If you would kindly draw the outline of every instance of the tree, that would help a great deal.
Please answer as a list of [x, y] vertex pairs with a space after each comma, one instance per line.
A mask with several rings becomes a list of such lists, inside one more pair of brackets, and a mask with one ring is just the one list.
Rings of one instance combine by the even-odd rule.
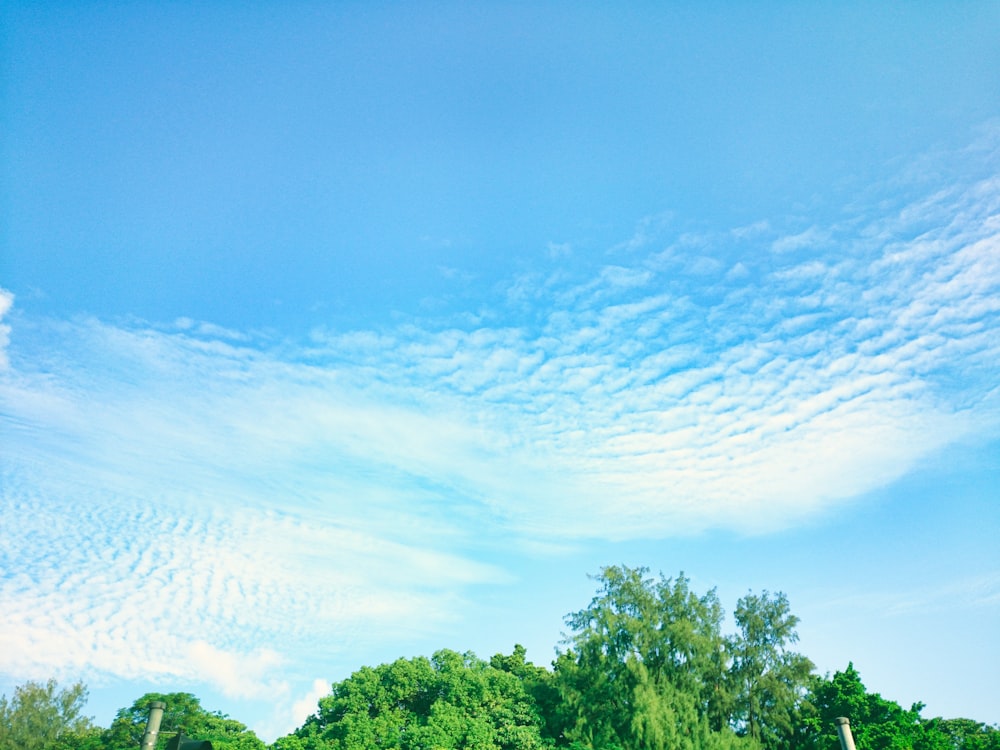
[[787, 597], [782, 593], [770, 594], [765, 590], [760, 596], [749, 593], [738, 601], [734, 616], [739, 631], [729, 642], [732, 663], [729, 674], [733, 690], [733, 717], [740, 733], [748, 736], [768, 750], [778, 750], [789, 747], [800, 720], [799, 710], [814, 666], [809, 659], [787, 648], [798, 640], [796, 629], [799, 619], [791, 614]]
[[516, 643], [513, 651], [510, 655], [496, 654], [490, 660], [490, 667], [512, 674], [520, 681], [526, 693], [532, 701], [540, 721], [540, 733], [545, 743], [554, 744], [561, 733], [559, 721], [560, 697], [552, 670], [527, 662], [525, 647]]
[[928, 729], [934, 731], [938, 731], [946, 737], [950, 745], [949, 750], [1000, 750], [1000, 728], [970, 719], [963, 718], [949, 719], [935, 718], [925, 722]]
[[562, 744], [603, 750], [641, 748], [673, 748], [687, 750], [730, 743], [733, 739], [722, 721], [726, 699], [724, 641], [721, 635], [722, 610], [714, 590], [701, 597], [691, 592], [687, 577], [650, 579], [646, 568], [605, 567], [596, 578], [601, 587], [587, 608], [566, 617], [567, 624], [574, 631], [567, 641], [570, 646], [555, 662], [555, 680], [562, 698]]
[[147, 693], [133, 703], [130, 707], [119, 710], [110, 727], [101, 734], [100, 750], [134, 750], [139, 747], [147, 722], [150, 702], [162, 700], [166, 705], [161, 724], [157, 747], [162, 750], [170, 738], [178, 732], [195, 739], [212, 741], [215, 750], [265, 750], [265, 744], [243, 724], [220, 713], [208, 711], [202, 707], [198, 698], [191, 693]]
[[809, 700], [814, 709], [813, 715], [803, 721], [808, 729], [808, 738], [804, 745], [812, 750], [839, 750], [839, 742], [833, 720], [841, 716], [849, 718], [857, 750], [954, 750], [954, 745], [948, 735], [919, 716], [924, 704], [914, 703], [908, 711], [895, 702], [884, 699], [880, 694], [867, 691], [852, 663], [842, 672], [836, 672], [832, 678], [816, 678], [810, 691]]
[[283, 738], [276, 743], [283, 750], [368, 750], [372, 748], [398, 748], [402, 750], [432, 750], [438, 748], [468, 748], [478, 750], [540, 750], [544, 745], [541, 736], [541, 720], [517, 670], [526, 675], [534, 668], [523, 661], [523, 649], [510, 657], [496, 656], [490, 665], [470, 653], [462, 654], [448, 650], [437, 651], [432, 658], [401, 659], [375, 668], [365, 667], [333, 686], [330, 695], [320, 699], [318, 710], [291, 738]]
[[93, 726], [90, 719], [82, 714], [89, 693], [83, 683], [78, 682], [65, 689], [59, 689], [55, 680], [51, 679], [44, 683], [30, 681], [16, 688], [9, 702], [5, 695], [0, 698], [0, 750], [61, 750], [72, 747], [93, 735]]

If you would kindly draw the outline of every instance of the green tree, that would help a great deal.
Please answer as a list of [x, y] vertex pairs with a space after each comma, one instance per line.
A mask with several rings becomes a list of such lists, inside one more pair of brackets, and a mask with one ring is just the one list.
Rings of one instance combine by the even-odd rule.
[[554, 743], [562, 733], [559, 722], [560, 696], [552, 671], [527, 661], [525, 648], [517, 643], [510, 655], [496, 654], [490, 661], [491, 667], [514, 675], [521, 683], [527, 695], [531, 698], [540, 721], [540, 729], [543, 740], [550, 744]]
[[787, 648], [799, 640], [796, 630], [799, 619], [791, 613], [787, 597], [782, 593], [770, 594], [765, 590], [761, 595], [748, 594], [738, 601], [734, 614], [738, 632], [729, 642], [732, 663], [729, 672], [732, 687], [733, 719], [740, 733], [748, 736], [767, 750], [781, 750], [790, 746], [800, 722], [802, 704], [814, 666], [806, 657]]
[[157, 748], [162, 750], [168, 740], [178, 732], [195, 739], [211, 741], [217, 750], [265, 750], [266, 746], [256, 735], [243, 724], [223, 714], [206, 710], [201, 705], [199, 699], [189, 693], [147, 693], [133, 703], [130, 707], [119, 710], [110, 727], [101, 734], [100, 750], [136, 750], [139, 746], [146, 727], [150, 702], [162, 700], [166, 705], [161, 724]]
[[82, 715], [89, 694], [81, 681], [63, 689], [58, 688], [56, 680], [51, 679], [44, 683], [30, 681], [16, 688], [11, 699], [0, 695], [0, 750], [64, 750], [77, 747], [92, 739], [95, 732], [90, 718]]
[[1000, 728], [970, 719], [962, 718], [949, 719], [935, 718], [924, 723], [929, 730], [939, 732], [945, 736], [949, 744], [949, 750], [1000, 750]]
[[283, 750], [368, 750], [372, 748], [399, 748], [403, 750], [433, 750], [439, 748], [468, 748], [478, 750], [534, 750], [542, 748], [541, 721], [522, 678], [532, 670], [517, 650], [511, 657], [494, 656], [495, 667], [472, 655], [443, 650], [428, 658], [401, 659], [375, 668], [365, 667], [333, 686], [330, 695], [320, 699], [318, 710], [292, 737], [280, 739], [276, 745]]
[[839, 750], [839, 743], [833, 719], [843, 716], [849, 719], [857, 750], [954, 750], [947, 734], [920, 718], [923, 704], [915, 703], [907, 711], [894, 701], [884, 699], [879, 693], [868, 693], [854, 665], [850, 663], [843, 672], [836, 672], [832, 678], [816, 678], [808, 698], [813, 708], [813, 715], [803, 721], [809, 731], [805, 745], [812, 750]]
[[567, 616], [566, 623], [574, 631], [567, 641], [570, 647], [555, 662], [555, 681], [562, 697], [560, 742], [571, 747], [630, 750], [634, 748], [669, 748], [687, 750], [715, 746], [736, 741], [722, 724], [726, 697], [724, 640], [721, 634], [722, 610], [714, 590], [700, 597], [691, 591], [687, 577], [650, 579], [646, 568], [605, 567], [597, 577], [599, 590], [587, 608]]

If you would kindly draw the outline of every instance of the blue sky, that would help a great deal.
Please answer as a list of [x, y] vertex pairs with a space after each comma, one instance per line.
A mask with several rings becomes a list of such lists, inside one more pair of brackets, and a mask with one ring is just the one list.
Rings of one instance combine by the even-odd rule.
[[447, 647], [488, 656], [523, 642], [534, 662], [550, 662], [567, 613], [588, 603], [598, 567], [619, 562], [689, 576], [698, 591], [716, 587], [728, 611], [747, 590], [785, 591], [800, 621], [801, 649], [825, 673], [854, 662], [869, 688], [926, 713], [998, 722], [995, 681], [1000, 664], [1000, 195], [1000, 7], [991, 3], [644, 4], [274, 3], [8, 3], [0, 11], [0, 209], [2, 503], [0, 522], [0, 691], [32, 678], [85, 679], [100, 723], [147, 690], [188, 690], [271, 738], [298, 725], [329, 685], [359, 667]]

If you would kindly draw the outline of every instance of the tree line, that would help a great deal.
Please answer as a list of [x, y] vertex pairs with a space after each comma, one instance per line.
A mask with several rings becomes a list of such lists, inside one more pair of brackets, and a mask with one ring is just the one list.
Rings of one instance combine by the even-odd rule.
[[[908, 709], [867, 690], [853, 664], [829, 677], [816, 675], [812, 661], [795, 651], [797, 622], [783, 593], [747, 593], [733, 611], [736, 633], [723, 634], [724, 612], [714, 589], [702, 595], [691, 590], [688, 577], [650, 577], [648, 569], [612, 566], [593, 577], [599, 588], [587, 607], [566, 616], [569, 635], [549, 668], [529, 663], [523, 646], [485, 661], [473, 654], [448, 650], [361, 669], [334, 685], [303, 725], [271, 744], [270, 750], [365, 750], [391, 747], [400, 750], [545, 750], [839, 750], [834, 717], [850, 717], [857, 750], [1000, 750], [1000, 728], [969, 719], [923, 718], [919, 702]], [[166, 702], [159, 748], [175, 733], [210, 741], [217, 750], [269, 750], [242, 722], [203, 708], [195, 695], [148, 693], [119, 711], [108, 728], [97, 727], [83, 715], [88, 691], [81, 683], [62, 689], [52, 680], [46, 683], [28, 682], [0, 700], [0, 750], [133, 750], [139, 747], [151, 700]]]

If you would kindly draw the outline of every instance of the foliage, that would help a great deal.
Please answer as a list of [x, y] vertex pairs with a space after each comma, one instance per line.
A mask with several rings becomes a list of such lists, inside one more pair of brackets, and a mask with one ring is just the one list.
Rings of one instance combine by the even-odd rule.
[[845, 670], [835, 673], [832, 678], [816, 679], [810, 691], [810, 700], [815, 714], [803, 721], [809, 729], [809, 747], [813, 750], [839, 750], [839, 741], [835, 730], [834, 719], [841, 716], [849, 718], [857, 750], [956, 750], [956, 739], [965, 739], [961, 733], [962, 725], [952, 725], [955, 734], [951, 735], [938, 724], [942, 720], [924, 721], [920, 715], [923, 705], [919, 703], [913, 704], [908, 710], [876, 693], [868, 693], [852, 663]]
[[332, 687], [330, 695], [319, 700], [319, 710], [292, 736], [278, 741], [279, 750], [359, 750], [371, 748], [399, 748], [403, 750], [430, 750], [438, 748], [474, 748], [478, 750], [532, 750], [543, 747], [540, 719], [517, 671], [527, 675], [532, 669], [523, 661], [523, 648], [510, 657], [494, 657], [495, 666], [468, 654], [445, 650], [436, 652], [432, 658], [399, 659], [391, 664], [362, 669]]
[[782, 592], [772, 596], [766, 590], [759, 596], [749, 593], [738, 601], [734, 616], [739, 632], [729, 642], [732, 664], [729, 674], [733, 691], [733, 721], [742, 733], [769, 750], [787, 748], [793, 743], [797, 727], [800, 723], [803, 698], [814, 667], [811, 661], [800, 654], [788, 650], [787, 646], [796, 642], [798, 618], [791, 614], [788, 600]]
[[147, 693], [133, 703], [130, 707], [119, 710], [110, 727], [101, 734], [101, 744], [93, 750], [135, 750], [139, 746], [146, 727], [150, 702], [162, 700], [166, 705], [160, 728], [157, 749], [162, 750], [170, 738], [178, 732], [195, 739], [212, 741], [215, 750], [264, 750], [266, 746], [258, 737], [243, 724], [218, 712], [210, 712], [201, 707], [200, 702], [194, 695], [182, 692], [165, 694], [159, 693]]
[[67, 688], [59, 689], [55, 680], [51, 679], [44, 683], [30, 681], [16, 688], [10, 701], [6, 696], [0, 697], [0, 750], [61, 750], [76, 746], [94, 735], [94, 729], [90, 719], [82, 715], [88, 693], [84, 685], [78, 682]]
[[646, 577], [646, 568], [607, 567], [596, 577], [601, 587], [587, 608], [568, 616], [566, 622], [575, 631], [568, 641], [570, 647], [555, 662], [555, 681], [562, 697], [560, 742], [573, 747], [606, 749], [671, 748], [690, 750], [735, 742], [722, 720], [728, 700], [725, 670], [725, 642], [721, 634], [722, 610], [714, 590], [700, 597], [690, 591], [689, 581], [682, 573], [676, 580], [660, 576], [659, 581]]
[[555, 683], [553, 673], [548, 669], [532, 664], [526, 660], [526, 650], [522, 645], [516, 644], [511, 655], [496, 654], [490, 661], [490, 667], [512, 674], [520, 681], [526, 694], [532, 701], [541, 723], [540, 732], [544, 741], [549, 744], [553, 744], [555, 739], [561, 734], [558, 722], [560, 699], [559, 690]]
[[926, 722], [928, 730], [940, 732], [949, 742], [948, 750], [1000, 750], [1000, 728], [965, 718], [948, 719], [936, 718]]

